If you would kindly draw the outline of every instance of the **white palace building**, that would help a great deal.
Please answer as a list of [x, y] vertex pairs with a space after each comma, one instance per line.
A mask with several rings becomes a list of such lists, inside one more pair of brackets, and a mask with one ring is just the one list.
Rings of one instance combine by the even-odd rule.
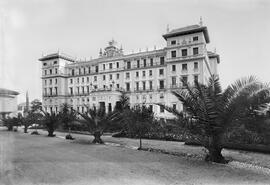
[[166, 42], [166, 48], [124, 55], [122, 48], [117, 47], [113, 39], [104, 50], [100, 50], [99, 57], [88, 61], [79, 61], [67, 55], [58, 52], [43, 56], [39, 59], [42, 63], [42, 79], [43, 105], [46, 112], [59, 111], [63, 103], [68, 103], [76, 110], [83, 112], [86, 110], [86, 106], [104, 107], [108, 112], [113, 110], [119, 98], [121, 91], [125, 91], [130, 98], [131, 105], [140, 104], [144, 103], [148, 106], [150, 106], [158, 117], [168, 119], [173, 116], [154, 103], [160, 103], [172, 106], [179, 110], [183, 109], [182, 105], [171, 93], [172, 90], [176, 90], [182, 88], [181, 78], [192, 84], [196, 80], [202, 83], [206, 83], [210, 74], [217, 74], [217, 64], [220, 62], [218, 54], [207, 51], [206, 45], [210, 42], [207, 27], [201, 24], [199, 25], [194, 25], [172, 30], [162, 35]]

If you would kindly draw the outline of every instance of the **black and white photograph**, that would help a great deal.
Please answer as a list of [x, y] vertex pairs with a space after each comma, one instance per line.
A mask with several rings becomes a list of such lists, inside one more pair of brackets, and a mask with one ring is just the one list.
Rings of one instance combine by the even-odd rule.
[[0, 0], [0, 185], [270, 185], [270, 1], [266, 0]]

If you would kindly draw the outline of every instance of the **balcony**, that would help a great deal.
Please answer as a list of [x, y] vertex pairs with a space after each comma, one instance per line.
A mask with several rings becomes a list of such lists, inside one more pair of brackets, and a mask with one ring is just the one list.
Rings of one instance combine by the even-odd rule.
[[50, 94], [43, 94], [43, 97], [55, 97], [59, 95], [55, 93], [54, 93]]

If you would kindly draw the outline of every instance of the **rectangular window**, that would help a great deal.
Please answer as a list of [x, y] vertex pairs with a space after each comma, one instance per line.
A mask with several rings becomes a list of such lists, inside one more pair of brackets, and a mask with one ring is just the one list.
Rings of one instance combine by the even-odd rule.
[[111, 63], [109, 63], [109, 68], [112, 69], [113, 68], [113, 64]]
[[97, 81], [97, 76], [94, 76], [94, 81]]
[[139, 82], [136, 82], [136, 89], [138, 92], [139, 88]]
[[175, 58], [176, 56], [176, 51], [174, 50], [175, 51], [171, 51], [171, 58]]
[[150, 61], [150, 66], [153, 66], [153, 58], [151, 58]]
[[164, 80], [160, 80], [159, 83], [159, 89], [164, 89]]
[[55, 72], [56, 75], [58, 73], [58, 69], [56, 67]]
[[57, 79], [55, 79], [55, 84], [57, 84]]
[[175, 72], [176, 70], [176, 65], [172, 65], [172, 71]]
[[97, 66], [95, 66], [95, 72], [98, 73], [99, 71], [99, 67]]
[[120, 74], [116, 74], [116, 78], [119, 79], [120, 78]]
[[171, 43], [171, 45], [175, 45], [176, 44], [176, 40], [172, 40]]
[[103, 65], [103, 69], [104, 71], [106, 67], [104, 63]]
[[159, 75], [164, 75], [164, 70], [163, 69], [159, 69]]
[[184, 82], [183, 85], [188, 83], [188, 77], [186, 76], [182, 76], [182, 81]]
[[79, 83], [79, 78], [77, 78], [77, 83]]
[[79, 92], [79, 87], [77, 87], [77, 94], [79, 94], [80, 90]]
[[143, 60], [144, 64], [144, 68], [145, 67], [147, 66], [146, 59]]
[[152, 70], [149, 70], [149, 76], [152, 76]]
[[72, 74], [73, 77], [75, 74], [75, 70], [73, 68], [71, 72]]
[[193, 55], [198, 55], [199, 53], [198, 47], [194, 47], [196, 48], [193, 48]]
[[182, 56], [187, 56], [187, 49], [182, 49], [181, 52], [182, 52]]
[[162, 106], [160, 106], [160, 113], [164, 113], [164, 107]]
[[112, 74], [110, 74], [110, 80], [112, 80]]
[[44, 84], [47, 85], [47, 80], [44, 80]]
[[176, 84], [176, 77], [174, 77], [176, 76], [172, 77], [172, 86], [175, 86]]
[[52, 79], [50, 79], [50, 85], [52, 85]]
[[120, 85], [118, 84], [116, 84], [117, 89], [121, 88], [120, 87]]
[[130, 83], [126, 83], [126, 91], [130, 91]]
[[88, 72], [90, 75], [91, 69], [91, 67], [88, 67]]
[[149, 109], [150, 109], [152, 113], [153, 111], [153, 105], [149, 105]]
[[79, 67], [79, 76], [81, 73], [81, 69]]
[[196, 37], [193, 37], [193, 41], [198, 41], [198, 36], [194, 36]]
[[136, 74], [136, 77], [139, 77], [139, 72], [137, 70]]
[[130, 73], [126, 73], [126, 79], [129, 79], [130, 77]]
[[47, 75], [47, 70], [44, 71], [45, 75]]
[[87, 77], [87, 82], [89, 82], [89, 77]]
[[174, 103], [173, 106], [173, 110], [176, 110], [176, 103]]
[[127, 64], [127, 69], [130, 69], [131, 67], [131, 62], [129, 61], [125, 64]]
[[119, 68], [119, 62], [116, 63], [117, 68]]
[[198, 62], [194, 62], [194, 70], [197, 70], [198, 68]]
[[87, 86], [87, 92], [89, 95], [90, 90], [89, 86]]
[[86, 74], [86, 70], [87, 69], [83, 68], [84, 70], [84, 74]]
[[146, 82], [143, 82], [143, 90], [146, 90]]
[[182, 64], [182, 70], [185, 71], [187, 70], [187, 64]]
[[48, 70], [50, 71], [50, 74], [52, 74], [52, 69]]
[[198, 75], [194, 75], [194, 81], [197, 82], [198, 82]]
[[153, 88], [153, 82], [151, 81], [149, 81], [149, 89], [152, 90]]
[[106, 79], [106, 75], [103, 75], [103, 81], [107, 80]]
[[52, 95], [52, 88], [49, 88], [50, 92], [50, 95]]
[[70, 79], [70, 84], [73, 84], [73, 79]]
[[82, 77], [82, 83], [84, 83], [84, 77]]
[[140, 60], [137, 60], [137, 68], [140, 68]]
[[144, 74], [141, 76], [145, 77], [146, 72], [145, 71], [141, 72]]
[[165, 59], [164, 57], [160, 57], [160, 65], [164, 65]]

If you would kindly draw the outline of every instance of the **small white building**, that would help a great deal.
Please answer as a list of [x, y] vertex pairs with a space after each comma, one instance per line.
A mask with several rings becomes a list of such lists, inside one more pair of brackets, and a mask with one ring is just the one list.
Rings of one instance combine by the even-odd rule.
[[15, 91], [10, 90], [2, 88], [0, 88], [0, 120], [7, 117], [16, 117], [17, 115], [17, 96], [19, 93]]
[[171, 93], [172, 90], [176, 90], [182, 88], [181, 78], [192, 84], [196, 80], [202, 83], [206, 82], [211, 74], [217, 74], [217, 65], [219, 62], [219, 55], [215, 53], [207, 51], [206, 45], [210, 42], [207, 27], [202, 25], [194, 25], [172, 30], [161, 36], [165, 39], [166, 46], [162, 49], [158, 49], [124, 55], [122, 47], [119, 48], [114, 40], [110, 41], [108, 46], [104, 50], [100, 49], [98, 58], [85, 61], [81, 61], [62, 53], [54, 53], [43, 56], [39, 59], [42, 63], [42, 79], [43, 107], [47, 112], [58, 111], [63, 103], [68, 103], [76, 110], [83, 112], [86, 110], [85, 105], [92, 107], [97, 107], [102, 106], [108, 111], [112, 111], [119, 99], [120, 91], [125, 91], [129, 96], [131, 105], [140, 104], [144, 103], [151, 107], [159, 118], [172, 118], [172, 115], [155, 104], [160, 103], [172, 106], [179, 110], [183, 109], [182, 104]]

